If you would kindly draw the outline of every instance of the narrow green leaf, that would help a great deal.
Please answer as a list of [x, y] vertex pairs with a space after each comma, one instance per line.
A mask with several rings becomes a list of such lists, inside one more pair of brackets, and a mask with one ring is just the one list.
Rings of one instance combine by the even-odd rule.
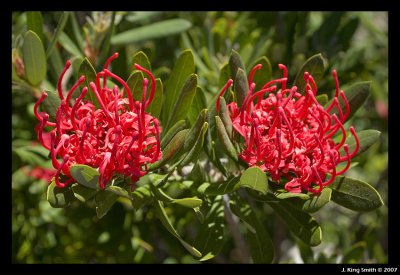
[[376, 189], [367, 183], [359, 180], [347, 177], [339, 176], [328, 186], [332, 189], [331, 200], [340, 205], [349, 209], [360, 212], [365, 212], [374, 210], [378, 208], [384, 204], [379, 194]]
[[313, 196], [307, 200], [303, 200], [298, 198], [294, 198], [287, 201], [293, 206], [308, 213], [313, 213], [319, 210], [330, 201], [331, 197], [332, 190], [329, 188], [324, 188], [321, 192], [319, 196]]
[[[245, 72], [246, 70], [243, 62], [241, 58], [239, 53], [234, 50], [232, 50], [231, 53], [228, 64], [229, 64], [230, 74], [230, 75], [234, 81], [235, 82], [236, 82], [236, 78], [238, 71], [239, 68], [243, 70]], [[246, 82], [247, 84], [247, 81]]]
[[255, 92], [261, 89], [266, 83], [272, 79], [272, 68], [269, 59], [265, 56], [263, 56], [257, 60], [250, 69], [252, 69], [255, 65], [260, 64], [262, 65], [262, 68], [256, 71], [253, 78], [253, 82], [256, 84], [255, 88]]
[[46, 54], [47, 58], [51, 55], [58, 40], [60, 34], [63, 30], [67, 22], [68, 18], [68, 12], [63, 12], [57, 25], [56, 30], [51, 41], [50, 42], [48, 47], [46, 51]]
[[187, 78], [194, 73], [195, 69], [193, 54], [191, 50], [187, 49], [181, 53], [176, 62], [171, 72], [168, 80], [166, 86], [165, 100], [163, 106], [163, 118], [166, 122], [170, 116], [174, 106], [183, 87]]
[[238, 161], [238, 154], [235, 148], [230, 139], [223, 123], [219, 116], [215, 116], [217, 132], [218, 134], [218, 138], [221, 143], [223, 148], [229, 157], [231, 157], [233, 160]]
[[254, 190], [261, 192], [262, 194], [266, 194], [268, 190], [268, 180], [266, 175], [259, 167], [255, 166], [249, 168], [243, 172], [240, 178], [240, 185], [244, 187], [247, 187]]
[[115, 186], [108, 186], [107, 185], [106, 190], [111, 192], [118, 196], [120, 196], [126, 198], [130, 200], [132, 200], [132, 197], [130, 196], [128, 191], [123, 188], [113, 185]]
[[199, 113], [204, 109], [206, 109], [207, 105], [206, 104], [206, 100], [204, 92], [201, 87], [197, 86], [196, 89], [195, 97], [194, 98], [191, 106], [187, 114], [188, 120], [189, 118], [190, 125], [194, 125]]
[[274, 256], [274, 248], [272, 240], [268, 232], [263, 225], [248, 203], [244, 202], [240, 197], [236, 196], [231, 197], [230, 204], [230, 208], [235, 215], [237, 216], [245, 223], [247, 230], [246, 236], [248, 240], [250, 246], [250, 250], [254, 263], [272, 263]]
[[50, 91], [46, 91], [47, 95], [48, 95], [44, 101], [42, 102], [41, 107], [43, 107], [43, 111], [44, 111], [49, 114], [49, 117], [54, 120], [55, 120], [57, 110], [61, 103], [61, 99], [59, 97], [58, 93]]
[[75, 41], [79, 42], [78, 43], [78, 46], [80, 50], [83, 50], [82, 45], [84, 40], [82, 34], [82, 30], [80, 26], [76, 17], [77, 17], [77, 13], [73, 12], [68, 12], [70, 13], [69, 17], [70, 16], [72, 26], [72, 30], [74, 35]]
[[180, 131], [184, 130], [186, 127], [186, 122], [185, 120], [181, 120], [177, 122], [166, 132], [166, 134], [162, 137], [161, 142], [161, 149], [163, 150], [167, 144], [169, 144], [173, 137]]
[[59, 42], [65, 49], [67, 51], [71, 54], [78, 57], [82, 57], [82, 53], [81, 51], [69, 37], [63, 32], [60, 32], [58, 40]]
[[196, 120], [195, 122], [190, 129], [186, 138], [184, 145], [184, 150], [186, 151], [190, 150], [194, 146], [200, 135], [203, 131], [203, 128], [204, 124], [207, 120], [208, 109], [203, 109], [198, 115]]
[[158, 168], [165, 164], [170, 160], [175, 160], [179, 158], [182, 154], [183, 152], [182, 148], [186, 138], [186, 136], [189, 131], [189, 129], [185, 129], [180, 131], [175, 135], [162, 152], [163, 152], [163, 154], [162, 159], [154, 163], [149, 166], [149, 170], [153, 170]]
[[[208, 127], [208, 123], [206, 122], [204, 122], [203, 127], [202, 125], [201, 131], [195, 143], [191, 149], [188, 152], [184, 158], [179, 165], [182, 166], [184, 166], [190, 163], [191, 162], [197, 162], [197, 159], [203, 147], [205, 134], [207, 131]], [[186, 151], [185, 149], [185, 145], [184, 147], [184, 151]], [[187, 139], [189, 138], [187, 135]]]
[[42, 15], [40, 11], [30, 11], [26, 13], [28, 30], [31, 30], [39, 36], [40, 40], [44, 43], [43, 26], [43, 20]]
[[229, 112], [227, 107], [226, 102], [224, 97], [221, 97], [220, 100], [220, 109], [219, 114], [224, 126], [227, 133], [229, 137], [232, 137], [233, 132], [233, 128], [232, 121], [230, 117]]
[[133, 64], [137, 63], [138, 64], [148, 70], [151, 71], [151, 65], [147, 56], [143, 51], [138, 51], [140, 52], [135, 53], [132, 58], [132, 66], [133, 68]]
[[228, 63], [226, 63], [221, 67], [220, 72], [220, 74], [218, 83], [218, 87], [221, 89], [227, 82], [231, 77], [230, 74], [230, 67]]
[[134, 99], [135, 100], [140, 102], [142, 98], [143, 90], [143, 84], [144, 76], [142, 72], [137, 70], [136, 70], [132, 73], [131, 73], [127, 81], [126, 82], [131, 91], [132, 95]]
[[197, 257], [201, 257], [202, 255], [196, 248], [190, 245], [182, 239], [172, 224], [166, 213], [162, 203], [158, 200], [155, 200], [154, 204], [155, 210], [160, 220], [166, 229], [179, 240], [184, 247], [194, 256]]
[[94, 68], [90, 62], [87, 58], [84, 58], [79, 68], [78, 73], [79, 76], [85, 76], [85, 81], [81, 84], [81, 88], [86, 87], [89, 89], [85, 96], [88, 100], [90, 100], [98, 109], [100, 106], [98, 100], [96, 96], [90, 87], [90, 82], [92, 82], [96, 83], [96, 72]]
[[153, 185], [151, 185], [151, 190], [154, 195], [155, 198], [161, 201], [166, 202], [173, 202], [174, 200], [173, 198], [168, 195], [160, 188]]
[[186, 118], [187, 113], [190, 108], [195, 95], [198, 79], [196, 74], [191, 74], [186, 80], [178, 97], [171, 111], [166, 128], [173, 125], [178, 121]]
[[327, 94], [322, 94], [317, 96], [316, 95], [316, 99], [320, 105], [324, 106], [329, 100]]
[[227, 194], [235, 191], [239, 189], [240, 187], [240, 177], [235, 177], [225, 182], [217, 183], [211, 183], [205, 182], [198, 187], [197, 191], [202, 194], [210, 196], [213, 196]]
[[100, 219], [105, 216], [117, 200], [119, 196], [110, 191], [106, 190], [100, 190], [96, 193], [95, 197], [96, 209], [97, 217]]
[[82, 202], [86, 202], [93, 198], [97, 192], [97, 190], [89, 188], [86, 187], [80, 184], [75, 184], [71, 187], [75, 197]]
[[237, 102], [239, 108], [241, 107], [245, 97], [247, 94], [249, 90], [247, 77], [245, 71], [240, 68], [239, 68], [236, 75], [234, 82], [234, 91], [236, 96]]
[[[371, 82], [367, 81], [365, 82], [359, 82], [354, 84], [344, 91], [344, 93], [346, 97], [349, 104], [350, 110], [349, 116], [346, 120], [346, 121], [352, 118], [353, 116], [356, 112], [364, 103], [368, 97], [370, 93], [370, 88]], [[342, 98], [339, 95], [339, 103], [343, 113], [345, 113], [346, 109], [346, 105]], [[339, 112], [335, 106], [330, 113], [339, 115]], [[332, 101], [331, 99], [325, 106], [329, 106]]]
[[284, 201], [278, 203], [270, 202], [269, 204], [283, 220], [287, 225], [290, 231], [295, 234], [298, 238], [306, 244], [312, 246], [317, 246], [321, 243], [322, 239], [322, 232], [321, 228], [316, 220], [311, 216], [309, 214], [294, 208]]
[[203, 201], [201, 199], [195, 198], [184, 198], [180, 199], [175, 199], [171, 202], [177, 204], [178, 204], [185, 207], [191, 208], [195, 208], [201, 206]]
[[99, 61], [98, 64], [104, 64], [108, 57], [111, 41], [111, 37], [113, 37], [114, 36], [115, 28], [116, 11], [113, 11], [111, 17], [111, 21], [107, 31], [106, 37], [104, 39], [100, 47], [100, 51], [99, 49], [100, 54], [98, 60]]
[[194, 247], [197, 247], [203, 256], [199, 261], [205, 261], [214, 258], [219, 253], [223, 246], [224, 242], [224, 230], [225, 226], [224, 219], [224, 207], [222, 201], [222, 196], [217, 196], [214, 200], [210, 210], [207, 215], [194, 242]]
[[55, 183], [55, 179], [53, 178], [50, 184], [47, 189], [47, 200], [53, 208], [63, 208], [69, 205], [73, 198], [73, 194], [69, 187], [61, 188], [57, 187]]
[[[365, 131], [356, 132], [358, 138], [360, 143], [358, 152], [357, 152], [356, 156], [364, 152], [374, 144], [378, 141], [381, 134], [382, 133], [376, 130], [363, 130]], [[346, 143], [348, 144], [349, 152], [353, 152], [355, 150], [356, 146], [356, 142], [354, 136], [351, 136], [346, 139]], [[343, 146], [339, 151], [339, 152], [342, 156], [345, 155], [345, 150], [344, 152]]]
[[306, 200], [310, 198], [310, 196], [306, 194], [302, 193], [283, 192], [281, 193], [275, 192], [275, 194], [276, 198], [281, 199], [295, 198], [299, 198], [303, 200]]
[[99, 172], [95, 169], [89, 166], [80, 164], [76, 164], [71, 166], [70, 171], [72, 177], [80, 184], [86, 187], [93, 189], [98, 189], [98, 186]]
[[[147, 107], [146, 112], [157, 118], [160, 118], [160, 115], [162, 107], [163, 89], [163, 87], [162, 82], [160, 78], [156, 78], [158, 79], [155, 79], [156, 83], [156, 88], [155, 90], [153, 99], [149, 106]], [[150, 83], [149, 87], [149, 91], [151, 90], [152, 84]]]
[[326, 62], [322, 55], [323, 54], [316, 54], [308, 59], [303, 65], [299, 72], [297, 74], [293, 85], [298, 87], [297, 91], [302, 94], [306, 93], [305, 92], [305, 88], [304, 73], [307, 72], [312, 76], [316, 83], [321, 80], [326, 66], [325, 63]]
[[25, 68], [25, 72], [27, 79], [32, 86], [37, 86], [43, 81], [46, 76], [47, 66], [46, 62], [46, 58], [42, 42], [41, 41], [37, 34], [32, 31], [27, 31], [24, 36], [24, 40], [22, 48], [23, 57]]
[[166, 37], [183, 32], [190, 28], [192, 24], [188, 21], [184, 19], [179, 18], [177, 19], [171, 19], [149, 24], [116, 34], [111, 39], [111, 44], [116, 45], [120, 45], [133, 43], [148, 40], [159, 38]]
[[152, 194], [150, 190], [150, 186], [148, 185], [144, 186], [141, 186], [135, 189], [135, 191], [131, 193], [133, 207], [137, 210], [143, 205], [150, 202], [152, 198]]
[[132, 23], [139, 22], [147, 22], [144, 20], [148, 20], [162, 13], [163, 12], [157, 11], [138, 11], [136, 12], [129, 12], [129, 13], [125, 18], [126, 20]]

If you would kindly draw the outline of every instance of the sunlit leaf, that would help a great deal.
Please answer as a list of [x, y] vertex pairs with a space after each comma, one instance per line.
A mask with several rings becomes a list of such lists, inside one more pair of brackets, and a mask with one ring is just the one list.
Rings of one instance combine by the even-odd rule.
[[43, 45], [40, 39], [37, 34], [32, 31], [27, 31], [24, 36], [24, 40], [22, 48], [23, 57], [25, 69], [25, 74], [27, 79], [33, 86], [37, 86], [43, 81], [46, 76], [47, 67], [46, 58]]
[[253, 166], [244, 171], [240, 178], [240, 185], [260, 192], [263, 194], [266, 194], [268, 190], [268, 180], [266, 175], [259, 167], [255, 166]]
[[93, 189], [98, 189], [98, 186], [99, 172], [95, 169], [89, 166], [80, 164], [76, 164], [71, 166], [70, 171], [72, 177], [80, 184], [86, 187]]

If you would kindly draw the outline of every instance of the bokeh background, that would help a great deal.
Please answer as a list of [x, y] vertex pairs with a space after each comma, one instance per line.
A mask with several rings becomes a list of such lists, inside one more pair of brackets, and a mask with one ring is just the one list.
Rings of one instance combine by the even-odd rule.
[[[343, 89], [359, 81], [371, 81], [371, 95], [349, 123], [359, 130], [376, 129], [382, 133], [379, 142], [353, 160], [358, 163], [346, 175], [368, 182], [378, 190], [386, 204], [375, 211], [366, 213], [354, 212], [331, 203], [314, 215], [323, 229], [323, 243], [315, 248], [306, 247], [290, 234], [283, 222], [264, 204], [258, 205], [258, 214], [273, 238], [276, 248], [275, 263], [385, 263], [388, 259], [388, 210], [387, 206], [388, 170], [388, 12], [45, 12], [41, 13], [43, 27], [38, 33], [44, 44], [50, 46], [56, 34], [58, 38], [47, 60], [47, 76], [39, 87], [34, 87], [24, 80], [23, 61], [21, 49], [28, 22], [32, 17], [26, 12], [13, 12], [12, 19], [12, 261], [16, 263], [198, 263], [162, 225], [150, 208], [144, 207], [136, 212], [122, 201], [115, 204], [104, 218], [98, 219], [92, 206], [77, 202], [64, 209], [52, 208], [46, 200], [46, 190], [51, 171], [42, 168], [51, 168], [47, 151], [37, 144], [34, 128], [37, 122], [33, 113], [33, 107], [42, 89], [55, 91], [56, 84], [66, 60], [71, 59], [74, 68], [69, 83], [77, 78], [77, 67], [85, 56], [96, 66], [102, 65], [107, 57], [117, 50], [120, 55], [112, 69], [125, 80], [131, 71], [129, 66], [132, 55], [141, 50], [148, 55], [154, 72], [164, 81], [181, 51], [187, 48], [193, 49], [199, 82], [206, 94], [207, 101], [223, 87], [218, 82], [221, 67], [228, 59], [232, 49], [239, 52], [248, 69], [263, 55], [269, 57], [274, 72], [279, 76], [278, 63], [286, 64], [289, 69], [289, 82], [293, 81], [304, 60], [319, 52], [328, 60], [325, 75], [318, 85], [319, 90], [331, 95], [335, 85], [329, 72], [336, 68]], [[178, 231], [190, 239], [194, 232], [193, 213], [181, 208], [172, 206], [167, 209]], [[235, 245], [231, 233], [227, 230], [224, 247], [219, 255], [211, 261], [217, 263], [244, 263], [242, 252]]]

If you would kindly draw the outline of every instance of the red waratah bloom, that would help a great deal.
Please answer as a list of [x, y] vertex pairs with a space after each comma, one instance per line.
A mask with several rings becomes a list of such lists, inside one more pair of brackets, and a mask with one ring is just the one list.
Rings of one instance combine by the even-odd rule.
[[[235, 101], [228, 104], [228, 108], [234, 129], [244, 138], [245, 148], [240, 154], [241, 158], [251, 166], [257, 166], [270, 174], [273, 180], [279, 183], [285, 178], [285, 189], [290, 192], [299, 193], [303, 190], [318, 194], [322, 191], [323, 187], [331, 184], [337, 175], [341, 175], [349, 168], [351, 159], [356, 155], [359, 149], [359, 142], [354, 127], [349, 128], [356, 141], [356, 147], [353, 152], [349, 152], [348, 144], [345, 144], [347, 135], [343, 124], [349, 115], [350, 108], [344, 92], [340, 90], [336, 70], [332, 72], [336, 85], [336, 92], [332, 102], [326, 109], [316, 100], [317, 87], [313, 77], [307, 72], [303, 75], [306, 84], [304, 94], [299, 93], [296, 86], [287, 89], [287, 68], [279, 63], [279, 68], [283, 70], [283, 77], [266, 83], [260, 91], [254, 91], [255, 85], [252, 80], [256, 70], [260, 69], [262, 65], [258, 63], [251, 71], [249, 75], [249, 90], [240, 109]], [[219, 98], [233, 82], [231, 78], [222, 90], [217, 101], [217, 111], [219, 108]], [[346, 166], [340, 171], [336, 171], [336, 166], [342, 162], [346, 162]], [[340, 131], [341, 137], [340, 142], [335, 142], [332, 137]], [[340, 96], [346, 105], [344, 113], [340, 107], [339, 98]], [[344, 155], [339, 153], [340, 148], [344, 148]], [[337, 110], [338, 116], [332, 113], [334, 108]], [[280, 90], [276, 88], [280, 83]]]
[[[152, 84], [148, 100], [146, 98], [148, 83], [148, 79], [144, 77], [142, 98], [140, 102], [133, 99], [131, 91], [126, 82], [108, 70], [109, 63], [119, 56], [117, 52], [106, 61], [103, 71], [96, 74], [96, 82], [91, 82], [89, 87], [84, 87], [78, 97], [73, 102], [72, 95], [86, 78], [82, 75], [65, 96], [61, 87], [63, 76], [72, 63], [68, 60], [58, 82], [58, 94], [62, 102], [57, 110], [55, 122], [49, 121], [49, 114], [37, 111], [39, 105], [48, 95], [44, 91], [34, 107], [34, 114], [40, 122], [37, 128], [38, 139], [43, 146], [50, 151], [53, 166], [57, 169], [55, 176], [55, 182], [58, 187], [64, 187], [75, 181], [70, 174], [70, 167], [75, 164], [83, 164], [99, 169], [99, 186], [102, 190], [115, 175], [123, 175], [131, 178], [131, 182], [135, 182], [147, 172], [147, 165], [160, 159], [162, 155], [160, 148], [160, 128], [158, 119], [144, 112], [153, 99], [156, 85], [154, 77], [147, 69], [135, 64], [135, 68], [142, 71], [150, 77]], [[112, 90], [105, 85], [109, 76], [121, 84], [124, 89], [120, 89], [115, 84]], [[95, 96], [100, 106], [96, 108], [94, 103], [83, 97], [90, 92]], [[63, 173], [65, 179], [61, 182], [60, 177]], [[46, 131], [47, 127], [55, 127], [50, 131]], [[123, 96], [127, 93], [127, 98]]]

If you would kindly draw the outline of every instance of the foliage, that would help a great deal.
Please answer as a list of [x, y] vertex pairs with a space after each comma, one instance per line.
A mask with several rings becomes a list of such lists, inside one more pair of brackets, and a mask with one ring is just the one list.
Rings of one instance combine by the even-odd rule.
[[[18, 263], [197, 263], [205, 261], [220, 263], [387, 263], [387, 156], [387, 17], [387, 13], [353, 12], [21, 12], [14, 12], [12, 35], [12, 259]], [[151, 71], [156, 77], [155, 98], [147, 111], [160, 120], [163, 129], [161, 137], [162, 159], [148, 166], [149, 173], [136, 182], [133, 190], [125, 177], [114, 178], [105, 189], [98, 189], [98, 170], [85, 165], [74, 165], [70, 172], [76, 182], [65, 188], [56, 187], [54, 180], [47, 182], [41, 175], [38, 179], [31, 173], [35, 167], [52, 168], [47, 151], [38, 144], [34, 129], [37, 124], [32, 108], [44, 89], [50, 95], [42, 105], [53, 120], [59, 103], [55, 94], [57, 82], [66, 60], [71, 60], [72, 68], [67, 74], [68, 83], [74, 83], [82, 75], [86, 76], [86, 87], [114, 51], [120, 55], [112, 64], [112, 71], [128, 82], [135, 100], [140, 99], [144, 75], [132, 65], [136, 63]], [[318, 196], [304, 193], [287, 193], [257, 166], [250, 167], [237, 156], [242, 149], [229, 117], [227, 104], [236, 98], [240, 105], [247, 95], [247, 76], [256, 63], [264, 66], [254, 74], [255, 89], [272, 79], [279, 77], [278, 64], [288, 65], [288, 82], [304, 87], [303, 73], [311, 72], [318, 85], [318, 102], [328, 106], [335, 90], [335, 84], [329, 74], [336, 69], [352, 110], [344, 127], [355, 125], [360, 141], [360, 149], [350, 168], [343, 177], [339, 177]], [[219, 100], [220, 110], [216, 110], [217, 95], [230, 77], [235, 83]], [[347, 142], [351, 152], [356, 145], [353, 135]]]

